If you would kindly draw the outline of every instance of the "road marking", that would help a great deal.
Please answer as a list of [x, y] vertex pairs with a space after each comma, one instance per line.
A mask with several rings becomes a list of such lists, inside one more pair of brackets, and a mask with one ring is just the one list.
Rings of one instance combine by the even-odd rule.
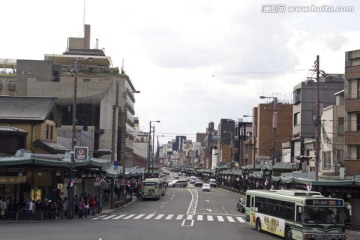
[[146, 215], [144, 214], [140, 214], [133, 219], [139, 219], [143, 217], [144, 216]]
[[213, 211], [210, 209], [205, 209], [206, 211], [211, 212]]
[[127, 215], [124, 214], [122, 215], [120, 215], [112, 219], [119, 219]]
[[150, 219], [156, 214], [150, 214], [148, 215], [143, 219]]
[[190, 192], [192, 198], [187, 212], [187, 215], [191, 214], [195, 215], [196, 214], [196, 210], [198, 201], [198, 191], [195, 189], [188, 189], [190, 188], [186, 189]]
[[192, 220], [193, 219], [193, 215], [188, 215], [186, 219], [188, 220]]
[[223, 222], [224, 222], [224, 218], [221, 216], [217, 216], [218, 220], [218, 221]]
[[111, 215], [109, 216], [102, 219], [102, 220], [106, 220], [114, 217], [117, 215]]
[[171, 220], [173, 218], [174, 214], [169, 214], [165, 219], [167, 220]]
[[[194, 220], [189, 221], [189, 220], [184, 219], [181, 226], [188, 227], [192, 227], [194, 224]], [[189, 224], [185, 224], [188, 222], [189, 222]]]
[[244, 223], [245, 223], [244, 219], [240, 217], [237, 217], [238, 221]]
[[176, 219], [177, 220], [181, 220], [183, 217], [183, 215], [181, 214], [179, 214]]
[[235, 220], [230, 216], [226, 216], [229, 222], [235, 222]]
[[197, 215], [197, 220], [199, 221], [203, 221], [203, 215]]
[[208, 221], [214, 221], [213, 216], [212, 215], [208, 215], [207, 218]]
[[155, 219], [157, 220], [161, 219], [164, 215], [165, 214], [159, 214]]
[[129, 216], [122, 218], [125, 219], [129, 219], [136, 215], [137, 214], [132, 214], [128, 215]]

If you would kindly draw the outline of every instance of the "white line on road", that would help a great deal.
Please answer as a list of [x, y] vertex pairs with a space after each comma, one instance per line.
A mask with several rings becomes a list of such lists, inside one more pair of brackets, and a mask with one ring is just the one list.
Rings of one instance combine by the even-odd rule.
[[203, 221], [203, 215], [197, 215], [197, 220], [199, 221]]
[[174, 214], [169, 214], [165, 219], [167, 220], [171, 220], [173, 218]]
[[226, 216], [229, 222], [235, 222], [235, 220], [230, 216]]
[[157, 220], [161, 219], [164, 215], [165, 214], [159, 214], [155, 219]]
[[213, 216], [212, 215], [208, 215], [207, 218], [208, 221], [214, 221]]
[[224, 218], [221, 216], [217, 216], [219, 222], [224, 222]]
[[105, 220], [115, 217], [117, 215], [111, 215], [109, 216], [102, 219]]
[[129, 219], [136, 215], [137, 214], [131, 214], [126, 217], [122, 219]]
[[124, 215], [120, 215], [112, 219], [116, 219], [114, 220], [119, 219], [123, 217], [127, 215], [122, 214]]
[[144, 214], [140, 214], [133, 219], [139, 219], [143, 217], [144, 216], [146, 215]]
[[143, 219], [150, 219], [156, 214], [150, 214], [148, 215]]
[[244, 223], [245, 223], [244, 219], [240, 217], [237, 217], [238, 221]]
[[181, 220], [183, 217], [182, 213], [181, 215], [180, 213], [176, 218], [176, 220]]

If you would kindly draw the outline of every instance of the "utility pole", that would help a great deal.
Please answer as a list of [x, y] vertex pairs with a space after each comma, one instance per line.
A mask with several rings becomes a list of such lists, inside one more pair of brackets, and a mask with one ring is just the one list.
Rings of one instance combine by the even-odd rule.
[[316, 79], [317, 83], [316, 88], [316, 107], [315, 126], [315, 138], [316, 142], [315, 149], [315, 181], [318, 181], [318, 169], [320, 150], [320, 123], [321, 125], [320, 116], [320, 70], [319, 66], [320, 64], [319, 55], [317, 55], [316, 62]]

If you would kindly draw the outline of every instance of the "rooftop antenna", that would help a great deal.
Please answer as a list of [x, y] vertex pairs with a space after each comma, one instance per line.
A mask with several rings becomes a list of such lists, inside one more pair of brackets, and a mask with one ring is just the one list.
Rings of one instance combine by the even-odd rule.
[[[85, 8], [86, 10], [85, 5], [85, 0], [84, 1], [84, 6], [83, 19], [83, 26], [85, 26], [85, 12], [86, 14]], [[84, 33], [85, 35], [85, 32]]]
[[121, 70], [121, 74], [125, 74], [124, 67], [124, 59], [122, 59], [122, 65]]

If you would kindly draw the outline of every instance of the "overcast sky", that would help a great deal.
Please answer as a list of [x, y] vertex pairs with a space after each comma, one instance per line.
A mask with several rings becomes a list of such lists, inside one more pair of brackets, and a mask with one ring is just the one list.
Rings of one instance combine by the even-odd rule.
[[[12, 0], [1, 3], [1, 13], [2, 31], [0, 41], [0, 58], [43, 60], [45, 54], [61, 54], [67, 49], [67, 37], [83, 37], [83, 24], [91, 24], [91, 46], [95, 47], [96, 39], [99, 39], [99, 48], [104, 48], [106, 55], [111, 56], [114, 67], [121, 67], [124, 59], [124, 68], [134, 85], [142, 93], [136, 95], [135, 111], [140, 121], [141, 130], [149, 132], [149, 121], [160, 120], [156, 127], [156, 134], [167, 136], [159, 139], [161, 143], [174, 139], [176, 135], [184, 135], [194, 140], [196, 132], [205, 132], [209, 122], [214, 121], [216, 128], [221, 118], [240, 119], [244, 114], [251, 115], [253, 107], [267, 101], [259, 99], [260, 95], [276, 97], [282, 101], [292, 102], [292, 88], [306, 78], [318, 54], [320, 58], [320, 69], [328, 73], [344, 73], [345, 52], [360, 49], [360, 1], [356, 0], [337, 1], [323, 0], [298, 1], [292, 0], [128, 0], [86, 0], [84, 5], [84, 0]], [[322, 6], [335, 8], [345, 6], [353, 7], [353, 12], [305, 11], [290, 12], [293, 6], [309, 7]], [[269, 13], [277, 10], [281, 13]], [[245, 122], [252, 118], [244, 118]]]

